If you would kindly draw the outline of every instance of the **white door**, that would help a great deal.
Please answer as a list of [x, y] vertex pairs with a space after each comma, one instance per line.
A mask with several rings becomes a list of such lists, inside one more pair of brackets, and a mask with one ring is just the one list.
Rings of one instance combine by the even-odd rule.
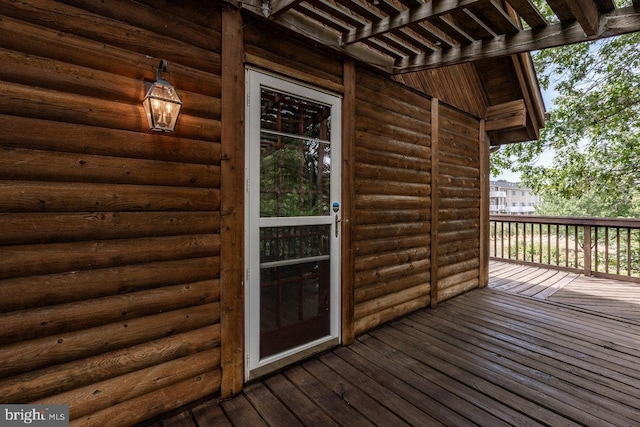
[[247, 192], [246, 197], [246, 323], [247, 379], [253, 370], [340, 337], [339, 323], [340, 237], [338, 226], [340, 211], [340, 139], [341, 99], [330, 94], [253, 70], [247, 70], [246, 159]]

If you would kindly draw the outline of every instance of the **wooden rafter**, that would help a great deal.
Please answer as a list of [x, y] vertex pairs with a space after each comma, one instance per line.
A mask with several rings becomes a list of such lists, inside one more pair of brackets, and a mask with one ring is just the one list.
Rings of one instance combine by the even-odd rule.
[[[337, 19], [344, 22], [350, 26], [354, 27], [363, 25], [363, 21], [354, 16], [350, 11], [342, 6], [330, 2], [325, 0], [320, 0], [313, 3], [313, 8], [320, 10]], [[306, 8], [306, 4], [302, 6]], [[344, 30], [340, 31], [344, 33]]]
[[470, 8], [470, 11], [475, 14], [479, 13], [479, 19], [483, 20], [484, 22], [498, 34], [511, 34], [519, 31], [519, 27], [511, 18], [507, 13], [495, 0], [491, 0], [485, 4], [483, 4]]
[[475, 39], [469, 34], [457, 25], [450, 18], [442, 17], [437, 20], [432, 21], [433, 25], [442, 31], [458, 43], [462, 45], [472, 43]]
[[[562, 22], [570, 21], [574, 19], [571, 9], [565, 0], [547, 0], [548, 5], [549, 5], [557, 17]], [[593, 1], [589, 0], [587, 1]]]
[[401, 39], [406, 41], [406, 42], [418, 47], [421, 50], [427, 52], [432, 52], [436, 50], [436, 46], [433, 45], [424, 41], [419, 37], [413, 36], [403, 29], [393, 34]]
[[277, 16], [296, 6], [304, 0], [274, 0], [270, 2], [270, 16]]
[[430, 41], [441, 48], [449, 48], [455, 45], [436, 30], [436, 29], [429, 24], [426, 25], [422, 24], [416, 23], [409, 26], [414, 31], [419, 35]]
[[346, 45], [358, 42], [370, 37], [407, 26], [413, 23], [421, 22], [430, 19], [436, 18], [453, 10], [458, 8], [467, 7], [485, 0], [445, 0], [436, 3], [432, 2], [424, 3], [417, 7], [410, 9], [406, 9], [396, 15], [387, 17], [359, 28], [353, 30], [342, 36], [342, 43]]
[[374, 11], [358, 0], [334, 0], [343, 6], [359, 15], [368, 20], [373, 21], [380, 19], [380, 16]]
[[452, 11], [452, 15], [463, 29], [470, 34], [473, 34], [473, 38], [483, 39], [496, 37], [498, 35], [486, 24], [481, 20], [479, 16], [466, 9]]
[[[347, 46], [339, 46], [339, 38], [333, 33], [327, 33], [324, 26], [316, 21], [310, 19], [302, 13], [292, 10], [274, 20], [284, 27], [301, 34], [308, 38], [337, 51], [340, 51], [351, 57], [388, 73], [393, 73], [394, 58], [384, 55], [366, 46], [357, 45]], [[300, 31], [304, 28], [304, 32]]]
[[403, 10], [400, 8], [391, 0], [375, 0], [374, 4], [377, 9], [386, 14], [391, 16], [397, 14]]
[[545, 0], [557, 17], [548, 22], [531, 0], [241, 0], [241, 5], [249, 11], [269, 19], [313, 41], [391, 74], [402, 73], [509, 55], [640, 31], [640, 0], [633, 0], [633, 5], [617, 9], [612, 0]]
[[604, 12], [609, 12], [615, 9], [615, 5], [613, 1], [614, 0], [595, 0], [596, 6], [597, 4], [598, 9]]
[[598, 29], [600, 13], [595, 3], [590, 0], [565, 0], [567, 5], [584, 31], [586, 35], [591, 36], [597, 33]]
[[510, 4], [513, 8], [524, 20], [530, 27], [534, 29], [543, 27], [547, 25], [547, 21], [537, 9], [533, 5], [529, 0], [508, 0]]
[[577, 21], [568, 25], [563, 23], [553, 24], [538, 30], [529, 30], [487, 41], [478, 41], [464, 46], [462, 45], [445, 50], [441, 50], [428, 55], [423, 54], [418, 57], [401, 62], [397, 62], [394, 67], [397, 72], [408, 72], [434, 68], [472, 61], [526, 52], [615, 36], [628, 33], [640, 31], [640, 12], [631, 6], [625, 8], [617, 9], [606, 15], [601, 15], [600, 24], [598, 32], [590, 36], [585, 36], [583, 29]]

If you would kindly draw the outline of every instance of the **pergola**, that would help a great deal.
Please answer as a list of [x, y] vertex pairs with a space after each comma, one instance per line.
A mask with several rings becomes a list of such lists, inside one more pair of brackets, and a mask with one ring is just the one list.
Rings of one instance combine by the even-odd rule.
[[556, 19], [548, 20], [531, 0], [269, 0], [229, 0], [229, 2], [263, 16], [298, 34], [390, 74], [398, 74], [429, 69], [604, 38], [640, 31], [640, 0], [633, 0], [632, 5], [617, 8], [612, 0], [547, 0], [546, 3], [554, 13]]

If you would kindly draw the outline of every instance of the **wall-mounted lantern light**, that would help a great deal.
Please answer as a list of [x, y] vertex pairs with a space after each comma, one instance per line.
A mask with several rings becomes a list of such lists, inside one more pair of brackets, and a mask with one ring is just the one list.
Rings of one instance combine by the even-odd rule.
[[155, 131], [172, 132], [175, 127], [182, 104], [181, 101], [172, 85], [168, 81], [163, 78], [163, 74], [168, 74], [167, 69], [167, 61], [163, 59], [160, 62], [157, 72], [157, 79], [150, 87], [143, 101], [143, 105], [148, 119], [150, 129]]

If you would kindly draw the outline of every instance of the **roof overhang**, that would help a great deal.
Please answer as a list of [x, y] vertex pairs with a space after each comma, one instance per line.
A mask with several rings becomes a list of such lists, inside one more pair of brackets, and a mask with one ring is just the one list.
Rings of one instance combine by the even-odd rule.
[[547, 48], [589, 41], [640, 31], [640, 0], [634, 0], [630, 6], [617, 8], [612, 0], [545, 0], [555, 16], [548, 21], [530, 0], [223, 0], [272, 22], [325, 48], [351, 58], [401, 80], [401, 76], [468, 63], [473, 64], [481, 80], [496, 80], [491, 76], [507, 71], [500, 85], [510, 87], [510, 97], [492, 100], [490, 91], [485, 86], [486, 111], [474, 113], [487, 121], [487, 130], [493, 144], [503, 144], [537, 139], [545, 121], [545, 108], [529, 52]]
[[634, 0], [631, 6], [616, 8], [612, 0], [546, 0], [557, 19], [548, 22], [530, 0], [339, 0], [242, 0], [238, 5], [329, 48], [391, 74], [405, 73], [526, 52], [640, 31], [640, 0]]

